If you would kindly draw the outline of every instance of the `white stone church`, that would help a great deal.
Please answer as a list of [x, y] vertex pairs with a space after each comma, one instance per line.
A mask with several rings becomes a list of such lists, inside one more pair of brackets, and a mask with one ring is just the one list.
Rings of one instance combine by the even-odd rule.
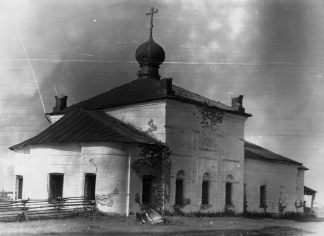
[[15, 199], [52, 199], [68, 197], [84, 197], [88, 199], [95, 199], [99, 210], [105, 212], [127, 214], [150, 208], [160, 211], [205, 212], [231, 211], [238, 213], [245, 211], [258, 212], [303, 211], [304, 189], [304, 173], [307, 169], [300, 163], [269, 151], [254, 144], [244, 141], [244, 123], [252, 115], [246, 113], [243, 107], [243, 95], [232, 99], [232, 106], [228, 106], [191, 92], [175, 85], [172, 78], [160, 78], [159, 67], [165, 59], [165, 53], [162, 47], [152, 40], [152, 23], [149, 40], [138, 47], [136, 51], [136, 59], [140, 66], [138, 77], [130, 82], [72, 106], [66, 108], [66, 96], [56, 97], [56, 105], [53, 112], [47, 115], [51, 122], [50, 127], [34, 137], [11, 147], [15, 154]]

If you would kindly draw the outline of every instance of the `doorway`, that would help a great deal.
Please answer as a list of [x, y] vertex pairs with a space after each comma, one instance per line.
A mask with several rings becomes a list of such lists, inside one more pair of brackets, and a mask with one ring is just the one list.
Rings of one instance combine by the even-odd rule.
[[85, 181], [84, 192], [84, 196], [86, 200], [95, 200], [95, 196], [96, 182], [96, 175], [94, 174], [85, 174]]

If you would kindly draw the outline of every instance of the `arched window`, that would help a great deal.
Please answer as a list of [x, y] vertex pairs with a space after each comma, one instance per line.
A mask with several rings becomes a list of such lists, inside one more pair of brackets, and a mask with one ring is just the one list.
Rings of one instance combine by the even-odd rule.
[[233, 177], [232, 175], [228, 175], [226, 179], [225, 192], [225, 205], [233, 205], [232, 199], [233, 185], [232, 183], [234, 178]]
[[184, 172], [182, 171], [178, 171], [176, 179], [176, 186], [175, 201], [175, 205], [183, 205], [184, 193]]
[[208, 173], [206, 173], [203, 175], [202, 186], [202, 201], [201, 199], [202, 205], [208, 205], [209, 203], [209, 185], [210, 177]]

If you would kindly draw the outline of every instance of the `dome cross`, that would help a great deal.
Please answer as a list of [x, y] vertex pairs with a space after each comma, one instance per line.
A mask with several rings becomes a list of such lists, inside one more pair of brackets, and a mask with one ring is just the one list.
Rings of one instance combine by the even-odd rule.
[[153, 24], [153, 15], [154, 13], [158, 13], [158, 9], [154, 10], [154, 9], [152, 6], [149, 13], [146, 13], [146, 15], [151, 15], [150, 24], [150, 31], [149, 29], [150, 33], [150, 38], [152, 38], [152, 34]]

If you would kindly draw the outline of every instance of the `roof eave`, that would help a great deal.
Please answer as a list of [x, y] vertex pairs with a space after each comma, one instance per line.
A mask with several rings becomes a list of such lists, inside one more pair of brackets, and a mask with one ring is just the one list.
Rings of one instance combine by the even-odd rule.
[[244, 155], [244, 158], [259, 160], [270, 162], [281, 163], [288, 164], [292, 164], [300, 166], [303, 164], [298, 162], [293, 162], [292, 160], [292, 162], [280, 160], [270, 159], [262, 157], [252, 157], [248, 155]]
[[[158, 98], [148, 99], [149, 100], [135, 102], [122, 104], [115, 105], [102, 107], [94, 109], [84, 108], [82, 109], [91, 110], [101, 110], [109, 108], [115, 108], [121, 106], [137, 104], [145, 102], [161, 100], [162, 99], [170, 99], [187, 102], [199, 105], [205, 106], [229, 113], [246, 117], [252, 117], [252, 114], [244, 113], [237, 111], [224, 109], [210, 104], [194, 100], [189, 98], [179, 97], [171, 95], [165, 95]], [[65, 109], [55, 113], [54, 112], [50, 113], [46, 113], [46, 115], [63, 115], [67, 113]], [[72, 106], [76, 106], [75, 104], [66, 108], [71, 108]]]

